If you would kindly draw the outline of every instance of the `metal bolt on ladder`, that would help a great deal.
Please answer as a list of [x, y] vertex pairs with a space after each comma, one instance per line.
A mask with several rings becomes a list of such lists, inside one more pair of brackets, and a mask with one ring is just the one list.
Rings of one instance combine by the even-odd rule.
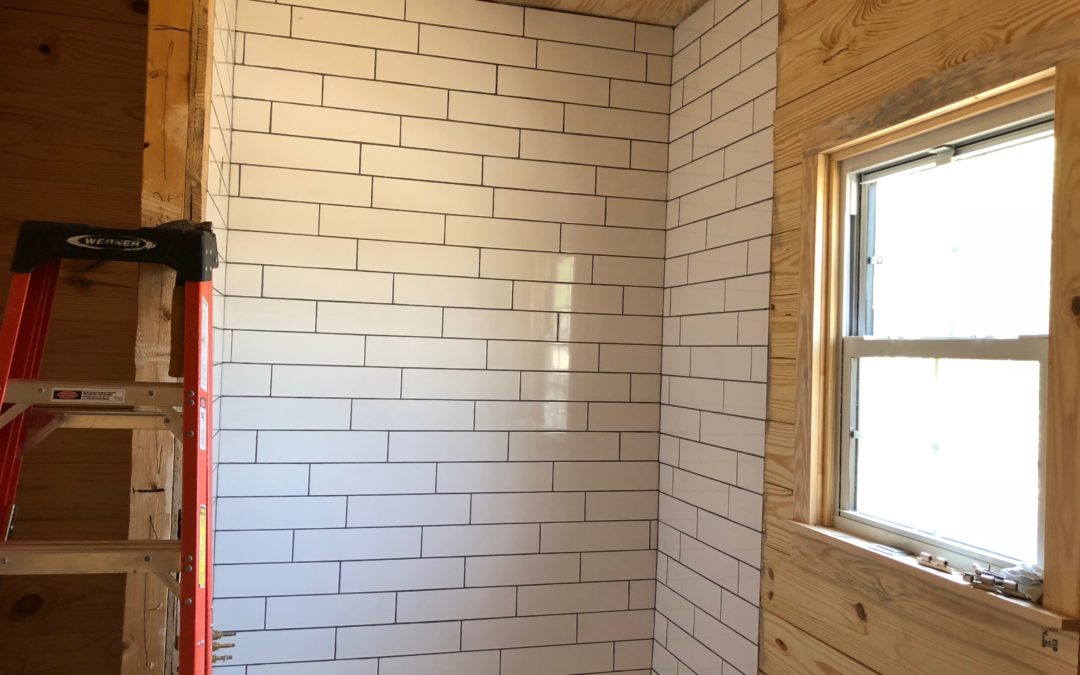
[[[158, 576], [181, 601], [179, 631], [180, 675], [208, 675], [217, 657], [212, 629], [211, 474], [212, 377], [211, 354], [212, 270], [218, 266], [217, 244], [209, 223], [177, 221], [154, 228], [119, 230], [76, 224], [29, 221], [21, 225], [12, 263], [12, 281], [0, 331], [0, 575], [148, 573]], [[185, 523], [179, 540], [24, 542], [11, 539], [17, 519], [16, 495], [23, 456], [56, 429], [157, 429], [173, 433], [183, 444], [181, 505]], [[166, 265], [178, 273], [174, 295], [170, 376], [183, 378], [181, 383], [146, 383], [86, 382], [38, 379], [60, 263], [64, 259], [125, 262]]]

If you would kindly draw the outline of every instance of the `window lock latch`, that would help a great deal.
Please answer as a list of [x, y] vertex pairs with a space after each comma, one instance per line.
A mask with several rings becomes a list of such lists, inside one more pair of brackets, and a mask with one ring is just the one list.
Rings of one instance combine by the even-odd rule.
[[943, 572], [950, 573], [954, 571], [945, 558], [926, 552], [921, 552], [917, 557], [917, 561], [919, 565]]
[[975, 564], [972, 572], [963, 573], [964, 580], [975, 588], [990, 592], [995, 592], [1006, 596], [1025, 600], [1030, 599], [1020, 589], [1018, 583], [1002, 574], [979, 565]]

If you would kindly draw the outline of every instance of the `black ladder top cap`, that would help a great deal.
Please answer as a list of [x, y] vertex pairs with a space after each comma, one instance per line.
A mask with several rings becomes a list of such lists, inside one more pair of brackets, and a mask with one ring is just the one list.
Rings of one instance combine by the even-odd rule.
[[12, 262], [12, 272], [17, 273], [30, 273], [43, 262], [66, 259], [127, 262], [164, 265], [177, 271], [179, 282], [210, 281], [213, 269], [218, 268], [218, 254], [215, 236], [210, 222], [199, 223], [180, 219], [151, 228], [145, 227], [130, 230], [98, 227], [82, 224], [39, 221], [25, 221], [21, 224]]

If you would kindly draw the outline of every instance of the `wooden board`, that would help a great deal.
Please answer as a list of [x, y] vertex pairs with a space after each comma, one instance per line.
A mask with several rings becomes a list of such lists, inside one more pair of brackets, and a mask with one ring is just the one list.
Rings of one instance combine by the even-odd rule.
[[[817, 326], [836, 319], [814, 303], [824, 281], [817, 263], [827, 259], [828, 247], [817, 228], [827, 219], [824, 206], [836, 180], [821, 154], [894, 129], [935, 123], [930, 118], [1009, 87], [1034, 92], [1046, 71], [1080, 57], [1080, 4], [1072, 0], [989, 0], [977, 4], [960, 0], [782, 0], [781, 5], [778, 92], [779, 107], [776, 113], [770, 371], [766, 459], [764, 567], [782, 575], [773, 581], [764, 573], [762, 667], [765, 673], [878, 671], [911, 673], [972, 672], [1077, 672], [1077, 635], [1065, 632], [1056, 652], [1042, 645], [1040, 630], [965, 604], [915, 608], [934, 594], [907, 578], [893, 578], [870, 565], [854, 565], [799, 542], [789, 525], [792, 520], [827, 523], [831, 515], [832, 461], [820, 455], [831, 441], [819, 423], [829, 411], [821, 408], [820, 380], [835, 366], [822, 356], [825, 337]], [[1080, 462], [1076, 461], [1080, 419], [1080, 377], [1073, 375], [1050, 382], [1062, 425], [1055, 432], [1060, 453], [1072, 457], [1048, 483], [1048, 511], [1080, 524]], [[1055, 261], [1055, 298], [1064, 311], [1054, 315], [1058, 363], [1076, 373], [1080, 320], [1071, 310], [1071, 298], [1080, 294], [1079, 250], [1069, 244]], [[1059, 143], [1058, 194], [1070, 195], [1071, 204], [1060, 203], [1055, 239], [1080, 240], [1080, 139], [1080, 129], [1068, 127], [1069, 141]], [[1061, 613], [1080, 616], [1080, 533], [1073, 530], [1047, 549], [1047, 568], [1065, 570], [1065, 585], [1048, 587], [1047, 605]], [[1071, 80], [1057, 111], [1080, 120], [1080, 81]], [[777, 646], [774, 638], [793, 640], [800, 655], [796, 660]], [[860, 601], [870, 617], [870, 626], [851, 612]], [[865, 586], [853, 591], [860, 574]]]
[[515, 4], [562, 11], [600, 16], [667, 26], [676, 26], [707, 0], [490, 0], [507, 4]]
[[[10, 253], [18, 223], [25, 219], [63, 220], [117, 227], [138, 225], [145, 59], [145, 15], [133, 8], [141, 4], [114, 0], [5, 0], [0, 3], [0, 296], [6, 299]], [[0, 579], [0, 673], [117, 673], [122, 649], [123, 575], [66, 578], [33, 576]], [[120, 432], [58, 432], [26, 457], [19, 495], [20, 517], [14, 537], [25, 540], [93, 538], [122, 539], [127, 533], [131, 434]], [[133, 378], [135, 269], [114, 264], [68, 263], [63, 266], [43, 366], [43, 376], [122, 380]]]

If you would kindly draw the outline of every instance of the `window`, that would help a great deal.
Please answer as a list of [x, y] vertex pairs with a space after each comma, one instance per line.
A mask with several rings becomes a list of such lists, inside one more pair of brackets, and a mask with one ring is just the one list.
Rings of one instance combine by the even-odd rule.
[[1042, 562], [1042, 459], [1044, 454], [1054, 156], [1052, 99], [1031, 99], [849, 160], [842, 165], [850, 227], [844, 241], [843, 330], [840, 341], [838, 527], [909, 550], [936, 552], [960, 567], [975, 561], [996, 566]]

